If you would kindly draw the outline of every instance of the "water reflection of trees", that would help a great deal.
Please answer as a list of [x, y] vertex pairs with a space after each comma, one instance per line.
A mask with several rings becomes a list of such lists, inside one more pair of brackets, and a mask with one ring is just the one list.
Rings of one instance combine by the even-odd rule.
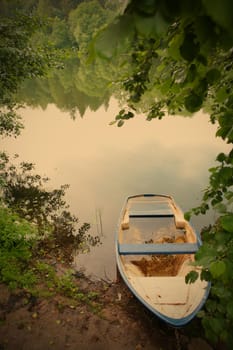
[[51, 103], [55, 104], [58, 108], [64, 111], [69, 111], [73, 117], [78, 113], [83, 116], [88, 107], [91, 110], [95, 111], [102, 105], [107, 106], [113, 90], [110, 83], [114, 75], [119, 68], [115, 63], [106, 67], [106, 62], [100, 60], [87, 63], [89, 46], [91, 41], [95, 34], [115, 16], [118, 2], [105, 0], [101, 1], [96, 0], [87, 2], [83, 1], [69, 1], [61, 0], [55, 2], [51, 0], [32, 0], [24, 7], [24, 11], [34, 11], [37, 15], [47, 17], [46, 24], [41, 31], [36, 33], [33, 39], [34, 43], [43, 45], [50, 44], [56, 48], [62, 56], [64, 69], [52, 69], [47, 76], [39, 79], [31, 79], [25, 81], [18, 95], [20, 102], [35, 107], [41, 107], [44, 109]]
[[83, 116], [88, 107], [91, 111], [95, 111], [102, 105], [108, 105], [110, 95], [107, 93], [102, 96], [90, 96], [79, 90], [78, 85], [75, 79], [75, 75], [74, 71], [78, 68], [78, 60], [74, 59], [69, 62], [63, 70], [55, 70], [50, 73], [49, 77], [41, 79], [27, 80], [22, 87], [21, 91], [19, 93], [19, 100], [33, 107], [40, 107], [44, 109], [51, 103], [55, 104], [59, 109], [66, 112], [70, 112], [71, 116], [75, 116], [77, 112], [82, 116]]
[[[58, 188], [52, 190], [47, 188], [49, 179], [40, 175], [35, 172], [34, 164], [26, 162], [12, 163], [11, 159], [4, 153], [0, 153], [0, 179], [4, 185], [1, 187], [4, 203], [22, 218], [26, 219], [37, 228], [39, 241], [45, 246], [45, 242], [52, 244], [54, 249], [67, 248], [71, 253], [75, 249], [89, 249], [89, 247], [97, 245], [100, 241], [99, 237], [89, 234], [90, 224], [86, 223], [80, 224], [78, 218], [69, 212], [69, 206], [66, 202], [65, 197], [69, 185], [63, 185]], [[72, 254], [70, 254], [70, 261], [72, 258]]]

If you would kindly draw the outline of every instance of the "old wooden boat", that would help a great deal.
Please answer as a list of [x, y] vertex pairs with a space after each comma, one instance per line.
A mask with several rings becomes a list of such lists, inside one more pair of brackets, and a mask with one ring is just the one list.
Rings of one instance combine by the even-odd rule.
[[191, 321], [204, 304], [209, 294], [210, 286], [208, 282], [198, 279], [195, 283], [189, 284], [185, 284], [185, 277], [189, 271], [194, 270], [200, 271], [200, 268], [189, 264], [194, 261], [194, 256], [201, 244], [201, 238], [184, 218], [182, 211], [177, 205], [172, 197], [165, 195], [146, 194], [142, 195], [137, 195], [128, 197], [120, 215], [116, 239], [116, 257], [118, 269], [124, 281], [135, 296], [150, 310], [160, 318], [169, 324], [177, 327], [182, 326]]

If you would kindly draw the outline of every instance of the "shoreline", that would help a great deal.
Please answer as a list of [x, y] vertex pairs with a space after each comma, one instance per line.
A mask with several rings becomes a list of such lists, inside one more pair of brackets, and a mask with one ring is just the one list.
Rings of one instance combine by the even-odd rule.
[[[92, 281], [84, 275], [75, 274], [75, 280], [81, 295], [92, 295], [93, 298], [76, 302], [70, 297], [64, 296], [59, 293], [49, 297], [35, 297], [25, 290], [18, 290], [11, 292], [4, 284], [0, 284], [0, 350], [43, 350], [51, 349], [60, 350], [65, 349], [78, 350], [153, 350], [157, 349], [164, 350], [184, 349], [191, 350], [209, 350], [213, 349], [200, 333], [200, 321], [196, 318], [187, 326], [176, 330], [168, 326], [153, 315], [141, 304], [135, 299], [122, 280], [116, 282], [98, 281]], [[58, 275], [67, 272], [68, 266], [56, 263], [56, 271]]]

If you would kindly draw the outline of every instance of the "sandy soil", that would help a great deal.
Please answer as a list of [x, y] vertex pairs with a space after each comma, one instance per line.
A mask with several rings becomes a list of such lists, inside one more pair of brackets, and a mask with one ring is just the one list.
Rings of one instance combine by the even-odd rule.
[[0, 284], [0, 350], [41, 350], [52, 349], [61, 350], [65, 349], [86, 350], [169, 350], [178, 349], [197, 350], [211, 350], [212, 348], [200, 334], [200, 326], [198, 320], [194, 320], [187, 326], [176, 331], [162, 322], [143, 307], [132, 295], [122, 281], [115, 283], [108, 283], [104, 281], [93, 282], [84, 277], [77, 277], [80, 290], [88, 292], [92, 291], [99, 292], [92, 306], [82, 302], [78, 305], [73, 305], [72, 300], [61, 295], [57, 295], [51, 298], [36, 298], [21, 290], [10, 293], [6, 286]]

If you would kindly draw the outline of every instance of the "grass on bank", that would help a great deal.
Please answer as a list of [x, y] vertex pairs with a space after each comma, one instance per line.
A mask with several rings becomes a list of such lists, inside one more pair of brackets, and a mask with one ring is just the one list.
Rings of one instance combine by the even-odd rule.
[[[99, 306], [96, 300], [98, 293], [92, 291], [88, 292], [80, 290], [77, 279], [74, 275], [74, 270], [66, 268], [64, 272], [58, 273], [54, 264], [48, 261], [48, 250], [41, 248], [43, 241], [38, 238], [36, 226], [21, 218], [7, 207], [0, 207], [0, 283], [5, 283], [12, 292], [17, 289], [21, 289], [33, 296], [38, 298], [43, 297], [48, 298], [53, 297], [58, 294], [69, 298], [74, 306], [80, 303], [88, 304], [92, 309], [97, 311]], [[52, 259], [63, 260], [59, 257], [53, 256], [54, 252], [50, 251]], [[56, 242], [54, 242], [51, 236], [49, 245], [56, 246]]]

